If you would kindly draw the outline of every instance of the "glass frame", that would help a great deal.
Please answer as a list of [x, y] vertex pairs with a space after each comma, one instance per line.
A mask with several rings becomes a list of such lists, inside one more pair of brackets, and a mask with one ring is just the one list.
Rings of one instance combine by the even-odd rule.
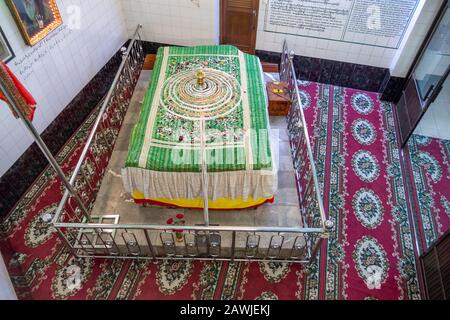
[[[445, 70], [442, 70], [442, 74], [424, 73], [419, 80], [418, 73], [418, 69], [423, 68], [426, 72], [429, 66], [424, 58], [430, 57], [432, 58], [431, 54], [435, 51], [435, 55], [442, 54], [438, 51], [430, 49], [435, 45], [437, 41], [445, 41], [448, 39], [436, 39], [441, 35], [446, 33], [439, 33], [439, 31], [442, 26], [442, 22], [446, 19], [450, 20], [450, 4], [448, 1], [440, 15], [439, 19], [436, 23], [431, 34], [423, 48], [421, 53], [416, 62], [412, 72], [412, 76], [416, 84], [418, 94], [423, 104], [424, 109], [429, 106], [429, 101], [434, 101], [439, 94], [443, 84], [448, 76], [450, 69], [450, 62], [447, 66]], [[425, 86], [421, 85], [420, 81], [425, 79], [428, 76], [436, 76], [438, 79], [426, 81]], [[449, 53], [442, 56], [450, 56], [450, 45], [447, 44]], [[450, 34], [446, 36], [450, 38]], [[450, 28], [450, 23], [447, 28]]]

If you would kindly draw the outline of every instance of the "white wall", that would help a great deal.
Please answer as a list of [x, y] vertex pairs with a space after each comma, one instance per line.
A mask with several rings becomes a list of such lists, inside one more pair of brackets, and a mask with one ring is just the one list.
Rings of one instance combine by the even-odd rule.
[[149, 41], [177, 45], [193, 46], [196, 45], [214, 45], [218, 43], [219, 27], [218, 20], [219, 4], [219, 0], [122, 0], [126, 21], [128, 33], [132, 33], [138, 24], [143, 24], [143, 30], [142, 35], [144, 40]]
[[17, 297], [12, 284], [6, 267], [3, 258], [1, 254], [0, 255], [0, 300], [17, 300]]
[[[269, 32], [264, 31], [264, 27], [266, 15], [266, 6], [267, 0], [260, 0], [259, 27], [258, 26], [257, 49], [270, 51], [281, 52], [284, 39], [286, 39], [296, 54], [304, 56], [320, 58], [373, 66], [385, 68], [390, 68], [395, 76], [404, 76], [415, 55], [418, 51], [418, 44], [422, 43], [425, 35], [432, 21], [441, 0], [421, 0], [418, 5], [416, 14], [413, 18], [398, 49], [394, 49], [329, 40], [292, 35], [287, 35]], [[333, 37], [333, 34], [325, 34], [324, 37]], [[398, 58], [399, 64], [394, 63]]]
[[[257, 41], [257, 49], [277, 52], [281, 52], [284, 40], [286, 39], [291, 49], [298, 55], [309, 57], [313, 57], [374, 66], [381, 67], [389, 67], [395, 54], [395, 50], [365, 45], [356, 44], [317, 38], [286, 34], [269, 32], [265, 31], [266, 8], [267, 0], [260, 0], [259, 23]], [[334, 34], [326, 31], [322, 34], [324, 38], [332, 38]]]
[[436, 17], [443, 0], [426, 0], [423, 5], [423, 8], [418, 14], [415, 22], [408, 32], [402, 45], [399, 49], [394, 57], [390, 66], [391, 72], [392, 75], [398, 77], [405, 77], [407, 74], [416, 56], [419, 51], [432, 24]]
[[[9, 10], [4, 1], [0, 1], [0, 16], [1, 26], [16, 55], [15, 59], [9, 62], [8, 65], [34, 96], [39, 105], [35, 117], [34, 124], [40, 132], [44, 130], [117, 51], [129, 36], [126, 32], [121, 0], [56, 0], [65, 24], [34, 47], [30, 47], [25, 44]], [[32, 139], [21, 123], [15, 119], [4, 104], [0, 101], [0, 176], [4, 174], [32, 143]], [[70, 8], [74, 5], [81, 10], [80, 29], [68, 28], [68, 22], [71, 21]]]
[[[257, 35], [257, 49], [277, 52], [281, 52], [283, 42], [286, 38], [296, 54], [306, 56], [368, 65], [385, 68], [390, 68], [394, 76], [404, 76], [407, 72], [410, 65], [432, 22], [442, 0], [421, 0], [402, 41], [398, 49], [393, 49], [321, 39], [273, 33], [264, 31], [267, 0], [260, 0], [259, 21]], [[122, 0], [126, 19], [128, 34], [132, 33], [139, 23], [144, 25], [143, 36], [144, 40], [178, 45], [190, 45], [217, 44], [220, 30], [219, 17], [219, 0]]]

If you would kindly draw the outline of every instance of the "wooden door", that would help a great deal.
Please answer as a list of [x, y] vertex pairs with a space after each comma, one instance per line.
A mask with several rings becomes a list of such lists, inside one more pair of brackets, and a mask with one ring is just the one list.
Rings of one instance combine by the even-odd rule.
[[245, 52], [253, 54], [255, 53], [257, 29], [258, 25], [259, 0], [221, 0], [221, 44], [230, 44], [235, 46]]
[[400, 131], [401, 141], [402, 147], [406, 144], [409, 138], [414, 131], [423, 115], [425, 106], [421, 100], [417, 91], [416, 87], [416, 83], [414, 78], [410, 78], [399, 102], [397, 105], [397, 110], [398, 122]]
[[425, 284], [426, 298], [430, 300], [450, 300], [450, 230], [445, 235], [432, 246], [420, 259], [422, 267], [422, 273]]

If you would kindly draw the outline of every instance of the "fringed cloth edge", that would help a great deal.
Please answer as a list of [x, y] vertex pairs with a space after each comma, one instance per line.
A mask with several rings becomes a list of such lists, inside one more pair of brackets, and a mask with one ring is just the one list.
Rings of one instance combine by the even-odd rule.
[[[26, 116], [28, 120], [33, 121], [34, 116], [36, 108], [36, 101], [29, 92], [14, 75], [7, 65], [0, 61], [0, 78], [5, 85], [13, 100], [13, 101], [23, 114]], [[14, 116], [18, 118], [19, 116], [14, 110], [7, 100], [3, 93], [0, 90], [0, 99], [6, 102]]]

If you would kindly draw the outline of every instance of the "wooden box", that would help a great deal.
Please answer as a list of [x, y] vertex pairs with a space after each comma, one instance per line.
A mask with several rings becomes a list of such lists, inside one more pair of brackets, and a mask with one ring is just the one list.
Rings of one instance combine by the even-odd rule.
[[283, 82], [267, 82], [267, 89], [269, 101], [269, 116], [287, 116], [291, 105], [290, 97], [287, 84]]
[[262, 64], [263, 72], [268, 73], [279, 73], [279, 68], [278, 64], [271, 63], [265, 62], [260, 63]]
[[143, 70], [153, 70], [156, 59], [156, 54], [147, 54], [144, 63]]

